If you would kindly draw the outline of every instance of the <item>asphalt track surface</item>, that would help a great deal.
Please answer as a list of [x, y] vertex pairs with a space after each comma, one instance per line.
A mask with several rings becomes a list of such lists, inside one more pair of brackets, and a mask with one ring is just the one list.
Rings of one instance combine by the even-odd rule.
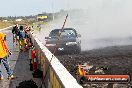
[[5, 31], [1, 31], [7, 34], [7, 42], [8, 46], [12, 53], [13, 54], [9, 57], [8, 58], [11, 69], [13, 69], [14, 73], [14, 74], [16, 77], [16, 78], [12, 80], [8, 80], [7, 77], [6, 71], [2, 63], [2, 71], [4, 76], [4, 80], [0, 80], [0, 88], [16, 88], [16, 85], [17, 87], [19, 83], [23, 81], [32, 79], [36, 82], [39, 87], [41, 83], [41, 80], [36, 78], [34, 78], [32, 77], [32, 73], [29, 68], [29, 61], [28, 57], [29, 53], [27, 52], [19, 52], [18, 45], [17, 47], [15, 43], [13, 47], [12, 37], [11, 30], [3, 30]]
[[[65, 55], [60, 55], [56, 56], [60, 61], [75, 78], [76, 78], [75, 71], [76, 73], [75, 69], [78, 64], [89, 63], [87, 64], [99, 67], [108, 67], [108, 71], [107, 71], [108, 73], [106, 74], [112, 75], [110, 74], [117, 75], [130, 75], [130, 76], [132, 80], [132, 68], [131, 70], [132, 66], [132, 45], [128, 45], [126, 46], [116, 46], [108, 47], [100, 49], [97, 49], [86, 51], [81, 52], [81, 54], [66, 55], [64, 54]], [[125, 85], [121, 88], [128, 88]], [[120, 88], [119, 85], [118, 87], [114, 87], [116, 88]], [[88, 88], [90, 88], [89, 86]]]

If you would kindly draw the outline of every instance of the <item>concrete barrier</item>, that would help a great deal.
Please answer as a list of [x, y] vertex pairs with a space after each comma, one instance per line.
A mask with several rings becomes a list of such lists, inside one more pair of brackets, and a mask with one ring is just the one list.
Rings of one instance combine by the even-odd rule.
[[12, 28], [14, 28], [12, 27], [16, 25], [14, 25], [1, 29], [0, 30], [1, 31]]
[[39, 41], [39, 39], [34, 36], [32, 38], [34, 46], [35, 46], [35, 50], [37, 51], [37, 57], [38, 67], [42, 72], [43, 70], [43, 84], [44, 84], [46, 88], [83, 88], [82, 86], [78, 84], [76, 80], [67, 70], [54, 55], [45, 47], [41, 41]]

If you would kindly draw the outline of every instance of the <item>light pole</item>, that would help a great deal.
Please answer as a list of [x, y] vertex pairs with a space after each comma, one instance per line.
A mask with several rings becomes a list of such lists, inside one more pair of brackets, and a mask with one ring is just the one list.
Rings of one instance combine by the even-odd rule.
[[54, 2], [55, 1], [51, 0], [52, 4], [52, 11], [53, 9], [52, 14], [52, 20], [54, 20], [54, 9], [53, 11], [54, 7]]

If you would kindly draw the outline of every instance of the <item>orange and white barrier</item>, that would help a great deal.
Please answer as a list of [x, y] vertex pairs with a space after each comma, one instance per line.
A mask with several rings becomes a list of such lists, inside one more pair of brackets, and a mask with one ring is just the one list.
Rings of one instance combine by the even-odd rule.
[[36, 54], [36, 50], [34, 49], [31, 51], [32, 55], [32, 65], [33, 71], [37, 70], [37, 61]]

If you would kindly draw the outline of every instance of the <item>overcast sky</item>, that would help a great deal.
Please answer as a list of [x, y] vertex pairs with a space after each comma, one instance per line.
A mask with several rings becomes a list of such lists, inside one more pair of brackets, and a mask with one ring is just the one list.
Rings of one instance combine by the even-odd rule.
[[[77, 6], [75, 3], [75, 1], [76, 1], [77, 4], [79, 2], [80, 4], [80, 1], [83, 1], [81, 0], [71, 0], [73, 1], [69, 0], [1, 0], [0, 3], [0, 16], [15, 16], [28, 15], [32, 15], [43, 12], [53, 12], [53, 11], [55, 12], [60, 10], [61, 9], [70, 9], [71, 7], [73, 8], [75, 7], [80, 8], [80, 6]], [[86, 0], [84, 0], [84, 1], [88, 1]]]
[[132, 0], [1, 0], [0, 3], [0, 16], [18, 16], [31, 15], [35, 15], [39, 13], [46, 12], [55, 12], [60, 10], [61, 9], [65, 9], [82, 8], [86, 8], [84, 9], [93, 8], [101, 8], [99, 7], [104, 8], [102, 7], [106, 8], [108, 7], [117, 8], [121, 8], [125, 6], [128, 6], [124, 8], [131, 10], [132, 4]]

